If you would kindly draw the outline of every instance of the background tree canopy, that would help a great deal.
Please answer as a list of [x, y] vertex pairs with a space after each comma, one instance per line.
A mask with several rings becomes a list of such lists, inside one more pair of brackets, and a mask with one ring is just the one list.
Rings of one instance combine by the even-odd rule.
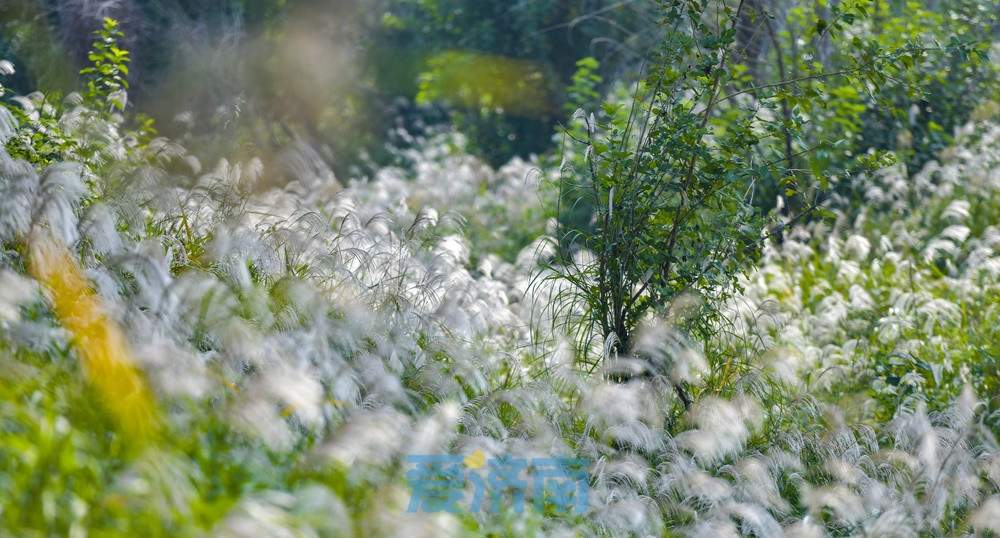
[[[117, 18], [128, 37], [124, 44], [133, 52], [132, 101], [139, 110], [150, 112], [169, 133], [173, 115], [191, 109], [235, 129], [234, 116], [267, 117], [268, 127], [242, 125], [256, 145], [297, 136], [328, 142], [328, 156], [339, 171], [346, 171], [361, 150], [377, 153], [398, 121], [412, 130], [454, 119], [469, 137], [473, 148], [496, 165], [516, 155], [539, 153], [549, 147], [554, 124], [563, 119], [562, 96], [580, 58], [592, 56], [603, 59], [608, 80], [633, 74], [659, 33], [650, 15], [653, 7], [642, 2], [566, 1], [497, 2], [380, 0], [376, 1], [223, 1], [197, 2], [133, 0], [101, 3], [16, 0], [0, 8], [4, 29], [0, 51], [23, 68], [9, 86], [25, 92], [38, 86], [68, 91], [85, 60], [91, 34], [105, 15]], [[453, 60], [456, 53], [479, 67], [475, 82], [463, 90], [476, 95], [461, 99], [458, 87], [471, 80], [456, 81], [440, 68]], [[530, 96], [509, 92], [510, 102], [497, 102], [480, 87], [487, 83], [495, 90], [527, 78], [535, 80]], [[536, 101], [528, 110], [514, 105], [529, 100]], [[302, 79], [301, 88], [288, 81]]]
[[[541, 154], [551, 145], [554, 126], [567, 120], [566, 107], [589, 103], [567, 104], [579, 60], [596, 58], [597, 92], [604, 93], [617, 82], [635, 81], [664, 33], [656, 1], [554, 0], [500, 2], [399, 0], [358, 1], [266, 0], [189, 2], [177, 0], [62, 1], [12, 0], [0, 8], [0, 53], [21, 67], [7, 86], [23, 94], [39, 86], [65, 92], [73, 88], [77, 71], [86, 64], [91, 33], [106, 15], [116, 18], [125, 32], [124, 48], [133, 52], [130, 77], [132, 105], [160, 120], [161, 131], [174, 134], [192, 130], [173, 121], [177, 114], [190, 110], [206, 133], [230, 128], [238, 145], [279, 146], [299, 136], [324, 146], [327, 158], [340, 173], [361, 162], [357, 157], [364, 152], [385, 163], [383, 148], [397, 124], [414, 131], [450, 121], [468, 137], [470, 150], [497, 166], [515, 155]], [[898, 79], [882, 81], [880, 104], [854, 87], [835, 86], [838, 97], [827, 128], [845, 135], [841, 153], [874, 147], [900, 151], [911, 166], [918, 166], [947, 144], [950, 131], [967, 119], [975, 103], [961, 97], [990, 89], [993, 72], [956, 50]], [[806, 75], [841, 65], [853, 44], [832, 40], [829, 30], [847, 22], [834, 14], [844, 4], [810, 3], [800, 5], [776, 0], [750, 0], [737, 23], [737, 60], [757, 85]], [[871, 4], [869, 26], [882, 47], [894, 47], [916, 37], [987, 43], [997, 34], [995, 8], [983, 0], [960, 0], [929, 6], [913, 2], [881, 1]], [[781, 114], [791, 121], [808, 101], [784, 104]], [[843, 158], [828, 149], [822, 159]], [[800, 49], [812, 47], [817, 54], [803, 56]]]

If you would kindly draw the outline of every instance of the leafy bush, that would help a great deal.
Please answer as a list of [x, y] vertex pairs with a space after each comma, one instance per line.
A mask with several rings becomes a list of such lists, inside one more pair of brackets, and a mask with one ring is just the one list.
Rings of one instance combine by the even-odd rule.
[[102, 29], [95, 31], [96, 39], [88, 55], [89, 65], [80, 71], [87, 79], [84, 97], [94, 103], [108, 102], [111, 110], [124, 111], [127, 97], [125, 93], [128, 88], [128, 75], [129, 51], [119, 48], [117, 41], [125, 35], [119, 30], [117, 20], [105, 17]]
[[[628, 110], [619, 110], [613, 102], [604, 106], [605, 123], [585, 116], [586, 169], [571, 170], [584, 178], [559, 183], [570, 195], [560, 194], [560, 200], [593, 208], [593, 227], [561, 230], [569, 236], [568, 255], [559, 260], [560, 274], [573, 286], [564, 299], [584, 305], [581, 347], [586, 348], [595, 336], [606, 343], [607, 352], [629, 351], [635, 330], [651, 309], [665, 309], [679, 294], [696, 292], [708, 298], [707, 307], [725, 300], [742, 274], [753, 263], [759, 246], [769, 234], [778, 233], [785, 224], [764, 231], [762, 215], [753, 207], [759, 186], [780, 177], [792, 209], [786, 221], [795, 221], [817, 210], [830, 186], [825, 174], [809, 186], [795, 178], [799, 174], [790, 141], [804, 138], [812, 127], [805, 119], [788, 117], [788, 106], [806, 110], [843, 98], [843, 92], [827, 92], [823, 83], [811, 84], [815, 80], [837, 78], [850, 87], [884, 76], [924, 53], [910, 44], [889, 52], [854, 39], [857, 50], [849, 66], [834, 72], [817, 72], [763, 86], [751, 84], [743, 88], [745, 68], [731, 58], [744, 3], [734, 10], [723, 4], [662, 2], [664, 26], [672, 26], [645, 82], [637, 87]], [[825, 35], [836, 39], [849, 28], [838, 21]], [[772, 146], [778, 138], [787, 141], [783, 155]], [[697, 315], [694, 322], [703, 337], [708, 328]], [[836, 117], [849, 122], [853, 113], [840, 110]], [[772, 117], [777, 108], [786, 112], [783, 121]], [[878, 160], [870, 159], [860, 164], [869, 168]], [[581, 263], [579, 249], [587, 250]]]
[[[949, 143], [952, 131], [969, 120], [978, 103], [962, 95], [996, 96], [999, 80], [995, 62], [989, 62], [988, 53], [996, 37], [995, 8], [990, 2], [963, 1], [930, 6], [916, 2], [856, 2], [828, 3], [748, 2], [739, 26], [745, 81], [753, 87], [753, 94], [774, 98], [773, 120], [789, 126], [772, 144], [771, 153], [784, 158], [792, 176], [778, 175], [762, 183], [760, 202], [768, 208], [790, 182], [806, 190], [817, 184], [837, 183], [836, 189], [851, 189], [854, 168], [873, 150], [887, 151], [916, 171]], [[794, 196], [785, 200], [785, 207], [804, 204]], [[877, 59], [879, 66], [865, 65]]]

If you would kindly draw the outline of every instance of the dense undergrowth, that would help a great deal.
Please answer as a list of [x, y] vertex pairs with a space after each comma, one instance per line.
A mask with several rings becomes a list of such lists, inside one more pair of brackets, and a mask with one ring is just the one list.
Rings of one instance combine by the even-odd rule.
[[[199, 536], [701, 535], [705, 536], [954, 535], [1000, 533], [1000, 337], [1000, 136], [995, 103], [987, 101], [947, 148], [918, 171], [892, 165], [824, 190], [824, 219], [787, 216], [779, 231], [740, 230], [760, 239], [759, 263], [744, 276], [732, 270], [714, 301], [683, 290], [644, 310], [627, 347], [603, 338], [580, 338], [589, 305], [563, 299], [596, 284], [574, 271], [600, 254], [565, 247], [561, 175], [588, 159], [572, 152], [492, 168], [463, 150], [463, 137], [446, 131], [420, 140], [396, 133], [410, 145], [370, 177], [338, 180], [312, 147], [297, 142], [267, 166], [260, 158], [203, 163], [196, 150], [156, 135], [150, 123], [125, 117], [128, 55], [109, 40], [101, 50], [87, 91], [54, 103], [38, 92], [0, 110], [0, 536]], [[407, 455], [458, 454], [471, 469], [492, 458], [576, 457], [588, 461], [588, 503], [583, 513], [563, 513], [549, 501], [518, 512], [513, 498], [476, 513], [410, 513]], [[711, 93], [682, 168], [694, 178], [720, 79], [708, 78]], [[708, 301], [715, 316], [699, 319], [699, 332], [686, 331]], [[275, 167], [290, 181], [276, 188]]]
[[[1000, 249], [1000, 128], [988, 121], [963, 128], [955, 146], [914, 175], [891, 167], [862, 180], [863, 208], [832, 200], [836, 220], [799, 226], [768, 246], [762, 263], [728, 304], [715, 340], [698, 344], [670, 328], [694, 299], [679, 299], [664, 318], [646, 322], [634, 357], [610, 356], [596, 373], [577, 366], [579, 358], [604, 351], [573, 349], [548, 308], [560, 282], [540, 274], [555, 242], [547, 236], [541, 181], [552, 172], [518, 160], [495, 172], [442, 138], [422, 142], [406, 156], [413, 172], [386, 168], [369, 181], [339, 183], [302, 149], [287, 156], [299, 179], [281, 189], [258, 189], [260, 162], [220, 163], [208, 169], [177, 143], [158, 138], [145, 145], [121, 131], [120, 118], [69, 106], [56, 125], [75, 140], [103, 142], [79, 163], [32, 164], [0, 153], [2, 264], [2, 517], [4, 534], [388, 535], [598, 533], [778, 535], [964, 533], [997, 529], [1000, 520], [997, 381]], [[592, 459], [590, 507], [583, 517], [536, 513], [408, 514], [403, 454], [476, 452], [520, 456], [575, 455]], [[695, 402], [687, 411], [669, 387], [680, 381], [691, 387]], [[645, 372], [624, 383], [609, 380], [608, 371]], [[152, 407], [137, 415], [141, 395], [152, 397]]]

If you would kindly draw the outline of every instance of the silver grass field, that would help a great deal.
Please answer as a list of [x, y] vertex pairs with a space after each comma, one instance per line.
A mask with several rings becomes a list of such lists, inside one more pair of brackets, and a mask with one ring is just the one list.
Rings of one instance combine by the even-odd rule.
[[[685, 292], [642, 317], [629, 350], [620, 350], [612, 335], [594, 335], [576, 294], [598, 286], [588, 268], [599, 255], [583, 249], [561, 258], [560, 224], [549, 211], [568, 163], [586, 161], [585, 148], [564, 147], [556, 158], [516, 158], [495, 168], [466, 151], [466, 138], [453, 129], [430, 130], [418, 138], [399, 128], [396, 163], [356, 177], [338, 177], [311, 145], [295, 140], [275, 160], [247, 157], [207, 161], [196, 149], [160, 135], [147, 140], [125, 126], [123, 90], [118, 112], [94, 111], [80, 94], [70, 93], [57, 108], [39, 92], [12, 98], [23, 118], [0, 105], [0, 536], [438, 537], [451, 536], [693, 536], [697, 537], [1000, 536], [1000, 126], [994, 109], [957, 128], [950, 146], [918, 170], [897, 163], [863, 174], [825, 200], [829, 218], [785, 222], [781, 241], [762, 232], [760, 262], [713, 298]], [[520, 510], [515, 497], [488, 498], [482, 510], [413, 511], [413, 455], [453, 455], [470, 471], [494, 461], [584, 460], [586, 503], [577, 511], [557, 510], [551, 499], [527, 487]], [[23, 135], [26, 120], [42, 135], [75, 139], [73, 158], [32, 163], [11, 155], [7, 143]], [[707, 301], [718, 300], [706, 339], [682, 329]], [[477, 485], [465, 481], [455, 494], [473, 499]], [[15, 73], [9, 62], [0, 62], [0, 77]]]

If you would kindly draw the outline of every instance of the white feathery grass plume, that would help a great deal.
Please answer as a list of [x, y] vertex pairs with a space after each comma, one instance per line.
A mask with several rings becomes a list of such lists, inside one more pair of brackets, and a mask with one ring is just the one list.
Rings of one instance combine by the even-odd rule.
[[145, 324], [144, 339], [132, 343], [137, 361], [148, 373], [154, 387], [162, 394], [170, 396], [183, 396], [193, 398], [204, 397], [213, 386], [203, 357], [176, 343], [168, 336], [156, 330], [147, 319]]
[[708, 372], [708, 364], [703, 354], [695, 348], [693, 343], [681, 333], [671, 327], [665, 320], [657, 318], [646, 322], [638, 331], [635, 348], [635, 352], [648, 360], [657, 374], [665, 374], [673, 383], [696, 382]]
[[846, 486], [840, 485], [818, 487], [806, 487], [802, 492], [802, 498], [805, 505], [809, 507], [810, 513], [818, 518], [824, 509], [829, 509], [837, 520], [848, 526], [855, 525], [864, 519], [865, 513], [865, 508], [860, 496]]
[[459, 422], [462, 410], [459, 404], [453, 401], [448, 401], [437, 405], [433, 412], [416, 423], [413, 428], [412, 437], [408, 444], [407, 450], [412, 454], [435, 454], [445, 452], [451, 440], [456, 434], [455, 430]]
[[979, 508], [975, 510], [969, 519], [969, 525], [978, 532], [983, 533], [987, 531], [994, 533], [1000, 533], [1000, 495], [993, 495], [981, 504]]
[[758, 404], [748, 397], [742, 396], [730, 401], [714, 397], [707, 397], [700, 400], [690, 408], [688, 419], [696, 428], [681, 433], [677, 437], [678, 445], [688, 451], [702, 464], [712, 464], [739, 451], [763, 418]]
[[737, 480], [735, 486], [741, 497], [774, 513], [784, 515], [792, 509], [790, 503], [783, 498], [777, 484], [775, 474], [766, 461], [758, 457], [752, 457], [741, 460], [736, 464], [735, 469]]
[[89, 242], [95, 253], [102, 255], [116, 255], [123, 252], [123, 240], [116, 228], [115, 218], [111, 209], [105, 204], [99, 202], [90, 205], [87, 210], [81, 227], [83, 235]]
[[[4, 107], [0, 107], [0, 145], [6, 144], [17, 132], [18, 122], [11, 112]], [[3, 87], [0, 83], [0, 96], [3, 96]]]
[[642, 382], [618, 383], [606, 382], [597, 384], [585, 390], [582, 400], [582, 406], [592, 421], [610, 438], [621, 443], [648, 450], [660, 447], [662, 443], [662, 415], [659, 411], [656, 397], [650, 384]]
[[376, 491], [375, 496], [380, 501], [377, 508], [366, 513], [360, 524], [360, 534], [367, 536], [403, 536], [415, 538], [457, 538], [463, 535], [461, 522], [456, 515], [447, 512], [427, 513], [410, 513], [406, 511], [410, 493], [401, 487], [388, 486]]
[[785, 538], [823, 538], [827, 536], [825, 529], [821, 526], [813, 522], [811, 517], [807, 516], [801, 521], [797, 522], [785, 527], [784, 532]]
[[845, 253], [852, 259], [858, 261], [866, 261], [871, 250], [871, 245], [867, 238], [861, 235], [853, 234], [847, 240], [844, 244]]
[[347, 466], [363, 465], [383, 465], [393, 460], [405, 446], [407, 434], [411, 427], [411, 419], [399, 412], [387, 408], [374, 411], [358, 411], [354, 416], [350, 416], [329, 441], [319, 448], [320, 455]]
[[229, 538], [249, 538], [259, 536], [267, 536], [277, 538], [292, 538], [304, 536], [353, 536], [350, 516], [347, 506], [329, 490], [319, 485], [309, 485], [291, 492], [269, 490], [249, 495], [231, 509], [212, 531], [214, 535]]
[[941, 214], [943, 219], [952, 221], [959, 224], [969, 218], [971, 205], [967, 200], [956, 199], [956, 200], [951, 201]]
[[20, 319], [19, 306], [28, 302], [38, 296], [39, 290], [37, 283], [33, 280], [6, 269], [0, 269], [0, 322], [16, 322]]
[[24, 161], [12, 159], [4, 149], [0, 147], [0, 241], [5, 242], [20, 238], [27, 234], [32, 224], [37, 195], [41, 190], [41, 185], [37, 173], [31, 165]]

